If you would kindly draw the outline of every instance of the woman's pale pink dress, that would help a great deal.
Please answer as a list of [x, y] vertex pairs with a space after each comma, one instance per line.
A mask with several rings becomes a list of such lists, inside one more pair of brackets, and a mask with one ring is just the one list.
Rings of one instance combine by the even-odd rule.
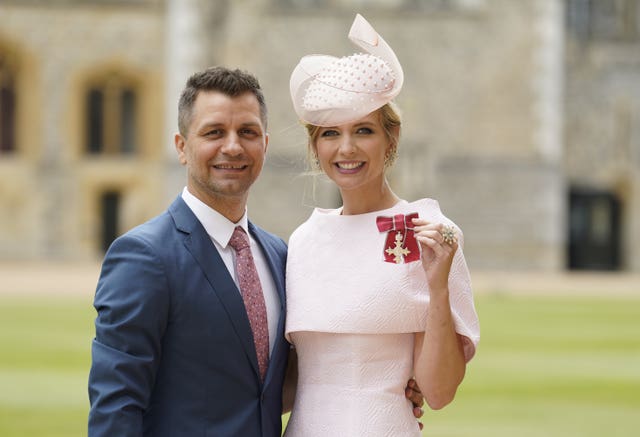
[[[405, 398], [404, 389], [412, 374], [414, 333], [424, 331], [429, 302], [429, 292], [420, 258], [405, 253], [409, 263], [401, 256], [398, 263], [385, 261], [384, 253], [387, 243], [387, 231], [378, 230], [377, 218], [417, 213], [421, 217], [434, 222], [454, 224], [442, 214], [436, 201], [424, 199], [410, 203], [403, 201], [390, 209], [359, 215], [340, 215], [341, 211], [316, 209], [308, 220], [297, 229], [290, 238], [287, 268], [287, 312], [286, 335], [295, 346], [299, 361], [299, 377], [295, 404], [285, 433], [285, 437], [421, 436], [409, 401]], [[470, 278], [462, 250], [462, 235], [458, 228], [460, 247], [454, 258], [449, 283], [451, 306], [457, 332], [463, 336], [466, 360], [472, 359], [479, 338], [479, 324], [472, 297]], [[407, 238], [405, 229], [400, 233]]]

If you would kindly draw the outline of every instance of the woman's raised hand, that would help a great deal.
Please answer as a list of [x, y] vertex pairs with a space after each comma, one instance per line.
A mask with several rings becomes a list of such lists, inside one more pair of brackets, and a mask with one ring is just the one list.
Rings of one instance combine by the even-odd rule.
[[446, 290], [448, 286], [448, 278], [453, 258], [458, 246], [455, 227], [441, 223], [432, 223], [424, 219], [418, 218], [413, 220], [415, 239], [420, 243], [422, 251], [421, 255], [423, 267], [426, 273], [428, 285], [431, 292], [435, 292]]

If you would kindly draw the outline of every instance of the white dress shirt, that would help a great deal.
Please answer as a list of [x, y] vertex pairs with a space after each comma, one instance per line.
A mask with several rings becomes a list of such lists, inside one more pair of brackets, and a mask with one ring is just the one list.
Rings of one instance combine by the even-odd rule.
[[237, 223], [232, 222], [197, 198], [184, 187], [182, 194], [182, 198], [201, 223], [214, 244], [234, 281], [238, 287], [237, 276], [235, 270], [235, 251], [228, 244], [236, 226], [241, 226], [249, 236], [251, 250], [261, 283], [265, 301], [269, 333], [269, 350], [273, 349], [277, 332], [277, 327], [280, 314], [280, 299], [266, 259], [259, 245], [250, 234], [248, 228], [247, 211]]

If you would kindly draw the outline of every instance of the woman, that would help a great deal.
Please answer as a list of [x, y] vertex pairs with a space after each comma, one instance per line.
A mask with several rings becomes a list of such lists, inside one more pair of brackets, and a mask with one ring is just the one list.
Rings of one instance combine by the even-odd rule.
[[441, 213], [437, 201], [425, 198], [411, 203], [399, 198], [392, 190], [384, 174], [396, 157], [401, 122], [392, 100], [399, 93], [403, 80], [402, 68], [390, 47], [359, 14], [348, 37], [369, 53], [340, 58], [318, 55], [303, 57], [291, 76], [291, 93], [296, 112], [308, 129], [310, 153], [323, 172], [338, 186], [344, 206], [335, 210], [317, 209], [290, 237], [287, 267], [287, 337], [297, 350], [299, 376], [295, 403], [285, 435], [289, 437], [330, 436], [417, 436], [421, 435], [403, 393], [407, 379], [414, 376], [430, 408], [439, 409], [451, 402], [464, 376], [466, 363], [473, 357], [479, 338], [479, 327], [471, 293], [469, 273], [462, 252], [462, 234], [459, 228]]

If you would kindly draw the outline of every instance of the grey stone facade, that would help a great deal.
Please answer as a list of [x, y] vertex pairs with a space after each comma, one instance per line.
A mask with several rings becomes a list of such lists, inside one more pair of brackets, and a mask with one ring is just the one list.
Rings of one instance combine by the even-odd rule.
[[[612, 12], [594, 11], [583, 0], [378, 0], [367, 2], [352, 0], [269, 0], [221, 1], [191, 0], [139, 1], [108, 2], [0, 2], [0, 18], [9, 25], [0, 28], [0, 50], [7, 47], [34, 61], [23, 63], [37, 91], [28, 96], [39, 120], [17, 156], [0, 156], [0, 257], [29, 259], [99, 257], [102, 251], [96, 240], [101, 222], [92, 199], [105, 186], [115, 186], [124, 193], [120, 214], [120, 232], [161, 211], [184, 185], [184, 171], [177, 163], [173, 146], [177, 95], [190, 72], [217, 63], [246, 69], [259, 76], [269, 103], [270, 148], [265, 169], [250, 198], [249, 211], [253, 220], [286, 239], [292, 230], [309, 215], [312, 205], [338, 206], [339, 194], [324, 179], [305, 176], [305, 136], [291, 109], [287, 85], [290, 72], [300, 57], [313, 52], [343, 56], [355, 51], [345, 36], [356, 12], [362, 13], [394, 48], [405, 70], [405, 86], [397, 101], [404, 114], [399, 159], [390, 175], [393, 187], [404, 199], [438, 198], [444, 212], [465, 230], [465, 251], [471, 268], [485, 269], [559, 271], [568, 267], [573, 189], [587, 188], [615, 194], [622, 205], [619, 269], [640, 271], [640, 190], [640, 80], [638, 20], [623, 25], [625, 38], [596, 37], [595, 16]], [[140, 128], [146, 131], [142, 154], [128, 160], [86, 160], [78, 150], [78, 133], [68, 135], [69, 128], [80, 130], [82, 107], [78, 100], [83, 77], [105, 65], [116, 65], [143, 78], [148, 115]], [[639, 0], [616, 3], [638, 7]], [[18, 221], [4, 213], [11, 209]]]

